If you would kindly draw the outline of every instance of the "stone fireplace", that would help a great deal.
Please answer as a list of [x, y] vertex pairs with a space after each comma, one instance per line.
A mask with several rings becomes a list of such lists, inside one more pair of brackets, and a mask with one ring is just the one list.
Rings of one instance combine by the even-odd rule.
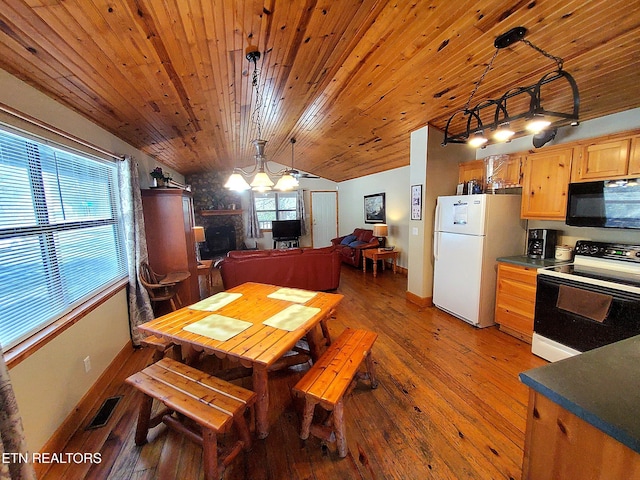
[[244, 217], [241, 208], [242, 200], [239, 194], [223, 187], [230, 172], [203, 172], [186, 176], [185, 179], [186, 183], [191, 185], [195, 219], [195, 224], [205, 228], [205, 241], [200, 246], [202, 258], [211, 258], [223, 256], [231, 250], [244, 248]]

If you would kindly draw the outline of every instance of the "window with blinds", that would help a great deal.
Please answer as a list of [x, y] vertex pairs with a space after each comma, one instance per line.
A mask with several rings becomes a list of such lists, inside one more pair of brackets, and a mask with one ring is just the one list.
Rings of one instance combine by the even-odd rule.
[[0, 129], [0, 275], [0, 343], [6, 350], [58, 319], [101, 290], [126, 276], [126, 261], [123, 248], [124, 242], [119, 221], [117, 175], [115, 164], [75, 153]]
[[272, 192], [254, 193], [256, 211], [259, 224], [262, 230], [271, 230], [273, 220], [297, 220], [297, 192]]

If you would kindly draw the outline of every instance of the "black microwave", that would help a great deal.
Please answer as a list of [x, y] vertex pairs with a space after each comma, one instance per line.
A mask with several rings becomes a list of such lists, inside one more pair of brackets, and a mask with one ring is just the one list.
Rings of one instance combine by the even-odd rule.
[[640, 228], [640, 178], [636, 179], [628, 179], [573, 183], [569, 184], [566, 219], [566, 224], [572, 226], [622, 228]]

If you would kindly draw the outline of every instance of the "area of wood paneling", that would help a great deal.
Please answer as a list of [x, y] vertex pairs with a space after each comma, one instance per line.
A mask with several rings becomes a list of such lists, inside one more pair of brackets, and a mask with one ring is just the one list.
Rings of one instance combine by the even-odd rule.
[[[520, 24], [530, 30], [526, 40], [565, 60], [564, 68], [574, 76], [580, 89], [582, 121], [640, 106], [640, 3], [620, 0], [514, 1], [394, 1], [376, 0], [321, 2], [314, 0], [163, 0], [0, 0], [0, 66], [183, 174], [252, 164], [255, 151], [250, 141], [258, 135], [250, 116], [257, 102], [251, 84], [253, 67], [244, 56], [248, 47], [258, 48], [262, 55], [258, 63], [262, 96], [262, 136], [268, 141], [267, 158], [289, 164], [289, 138], [296, 137], [296, 168], [338, 181], [409, 165], [409, 133], [429, 123], [442, 130], [452, 113], [463, 107], [494, 52], [493, 41], [499, 35]], [[531, 85], [556, 65], [521, 42], [501, 51], [473, 101], [498, 97], [511, 87]]]

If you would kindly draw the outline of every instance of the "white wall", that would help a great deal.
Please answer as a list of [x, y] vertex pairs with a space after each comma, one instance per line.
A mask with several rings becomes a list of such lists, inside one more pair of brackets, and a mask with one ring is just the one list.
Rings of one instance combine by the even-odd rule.
[[364, 216], [364, 196], [379, 193], [385, 193], [386, 222], [389, 228], [388, 245], [394, 245], [399, 252], [398, 259], [398, 265], [407, 268], [408, 262], [409, 240], [408, 236], [410, 191], [409, 186], [409, 167], [402, 167], [375, 174], [338, 183], [339, 236], [351, 233], [356, 228], [373, 228], [373, 224], [366, 224]]
[[[129, 341], [129, 333], [126, 295], [123, 290], [9, 371], [23, 420], [29, 451], [39, 451], [118, 353]], [[65, 107], [4, 71], [0, 69], [0, 102], [115, 154], [130, 154], [140, 162], [140, 176], [142, 185], [147, 185], [150, 179], [149, 173], [158, 163], [152, 158], [124, 142], [73, 111]], [[1, 120], [20, 128], [24, 127], [23, 123], [2, 114]], [[91, 356], [92, 371], [84, 373], [83, 358]], [[175, 180], [184, 181], [183, 177], [174, 173]], [[171, 170], [161, 165], [166, 172]]]

